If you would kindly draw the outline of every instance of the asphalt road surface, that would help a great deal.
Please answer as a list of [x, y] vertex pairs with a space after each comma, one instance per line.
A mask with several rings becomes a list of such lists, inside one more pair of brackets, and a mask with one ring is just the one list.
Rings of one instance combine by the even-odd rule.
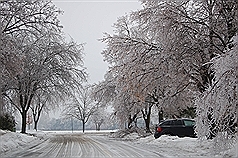
[[164, 157], [159, 154], [149, 150], [142, 146], [134, 145], [125, 141], [120, 141], [113, 139], [111, 139], [105, 136], [94, 134], [66, 134], [57, 134], [42, 142], [37, 144], [33, 144], [23, 148], [14, 151], [8, 152], [1, 156], [6, 157], [12, 158], [21, 157], [27, 158], [28, 157], [42, 157], [47, 158], [60, 157], [74, 158], [78, 157], [87, 158], [91, 158], [95, 157], [100, 158], [107, 158], [111, 157], [120, 158], [118, 157], [125, 158], [125, 157], [132, 158], [136, 158], [143, 157], [147, 158]]

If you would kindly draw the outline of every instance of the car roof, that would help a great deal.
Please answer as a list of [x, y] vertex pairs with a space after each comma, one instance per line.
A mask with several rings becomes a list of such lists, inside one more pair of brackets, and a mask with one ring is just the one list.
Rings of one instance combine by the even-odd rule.
[[196, 121], [194, 119], [184, 118], [178, 118], [174, 119], [167, 119], [162, 122], [158, 123], [160, 124], [168, 121], [181, 120]]

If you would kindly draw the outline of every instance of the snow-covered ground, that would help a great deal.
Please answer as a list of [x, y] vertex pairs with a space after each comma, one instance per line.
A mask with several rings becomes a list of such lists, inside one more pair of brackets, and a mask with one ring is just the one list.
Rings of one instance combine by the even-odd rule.
[[[33, 144], [38, 144], [46, 140], [54, 134], [58, 134], [71, 133], [71, 131], [37, 131], [37, 132], [33, 130], [29, 131], [26, 132], [31, 134], [23, 134], [18, 131], [17, 132], [13, 132], [2, 130], [0, 128], [0, 156], [2, 152], [5, 152], [10, 150], [14, 150], [19, 148], [23, 148], [26, 146], [35, 145]], [[102, 133], [101, 131], [89, 130], [88, 130], [84, 132], [86, 133], [84, 134], [97, 133]], [[112, 130], [106, 130], [102, 132], [105, 133], [115, 132]], [[82, 133], [82, 131], [72, 131], [75, 133]]]
[[[224, 152], [218, 154], [213, 152], [213, 146], [211, 141], [199, 142], [196, 138], [192, 138], [184, 137], [186, 138], [181, 138], [174, 136], [162, 136], [155, 140], [153, 136], [149, 136], [144, 138], [139, 137], [137, 134], [133, 133], [128, 135], [122, 139], [117, 141], [123, 141], [131, 145], [135, 146], [139, 146], [154, 152], [157, 152], [162, 155], [166, 157], [238, 157], [238, 144], [233, 148]], [[20, 132], [12, 133], [14, 132], [4, 131], [0, 130], [0, 155], [4, 152], [12, 150], [16, 150], [27, 146], [31, 146], [41, 143], [55, 133], [66, 133], [66, 132], [70, 133], [69, 131], [61, 132], [63, 131], [51, 132], [31, 132], [34, 136], [18, 133]], [[96, 137], [105, 137], [105, 139], [113, 139], [106, 136], [98, 134]], [[86, 131], [86, 135], [91, 134], [95, 131]], [[104, 131], [108, 133], [112, 131]], [[104, 133], [101, 130], [100, 133]], [[95, 137], [95, 135], [92, 136]]]
[[2, 152], [5, 152], [11, 150], [17, 150], [18, 148], [22, 148], [26, 146], [27, 145], [37, 144], [43, 141], [44, 141], [44, 139], [48, 137], [48, 134], [43, 132], [40, 132], [36, 133], [36, 136], [24, 134], [18, 133], [20, 132], [15, 132], [5, 131], [0, 129], [0, 156]]
[[[213, 148], [212, 141], [201, 142], [196, 138], [191, 138], [187, 137], [181, 138], [174, 136], [162, 135], [160, 138], [156, 139], [152, 136], [150, 136], [143, 138], [139, 138], [132, 142], [136, 143], [146, 145], [147, 148], [155, 148], [153, 149], [166, 157], [233, 157], [237, 158], [238, 156], [238, 144], [236, 144], [236, 146], [229, 150], [218, 153], [215, 153]], [[134, 136], [135, 139], [137, 136], [135, 133]], [[133, 137], [133, 135], [131, 136], [128, 137]]]

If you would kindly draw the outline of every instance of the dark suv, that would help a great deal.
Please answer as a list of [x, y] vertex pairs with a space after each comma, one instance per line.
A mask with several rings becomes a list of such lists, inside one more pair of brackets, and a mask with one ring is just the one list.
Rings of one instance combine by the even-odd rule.
[[195, 130], [194, 132], [195, 121], [191, 119], [171, 119], [163, 121], [163, 122], [156, 126], [154, 136], [156, 139], [158, 138], [162, 135], [169, 135], [183, 137], [187, 136], [190, 137], [196, 137]]

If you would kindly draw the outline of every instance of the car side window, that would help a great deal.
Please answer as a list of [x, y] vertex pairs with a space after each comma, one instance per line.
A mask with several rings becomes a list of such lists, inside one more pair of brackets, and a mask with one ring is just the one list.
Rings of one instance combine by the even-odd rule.
[[180, 120], [174, 120], [172, 124], [175, 125], [183, 125], [182, 121]]
[[194, 126], [195, 125], [195, 121], [185, 120], [184, 121], [185, 126]]

